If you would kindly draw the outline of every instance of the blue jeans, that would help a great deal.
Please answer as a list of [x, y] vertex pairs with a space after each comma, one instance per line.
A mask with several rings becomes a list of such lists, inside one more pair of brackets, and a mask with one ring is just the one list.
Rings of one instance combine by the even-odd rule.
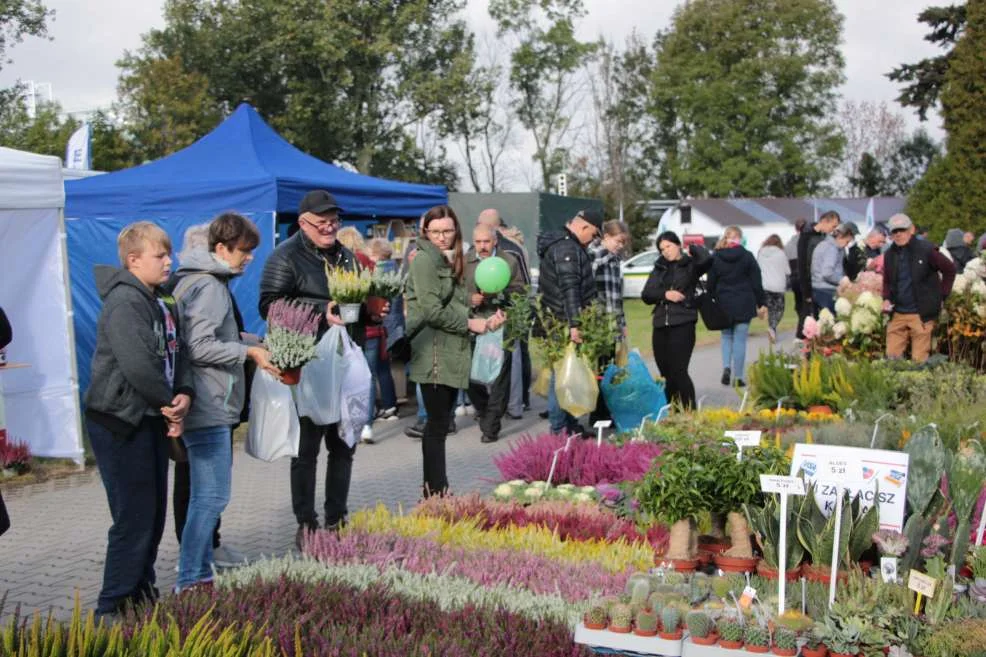
[[747, 341], [750, 327], [750, 323], [742, 323], [721, 331], [721, 344], [723, 368], [731, 368], [732, 380], [743, 379], [744, 373]]
[[368, 338], [364, 346], [363, 350], [371, 375], [371, 391], [368, 422], [372, 424], [375, 417], [376, 408], [376, 392], [378, 382], [380, 386], [381, 402], [384, 409], [396, 407], [396, 395], [395, 386], [390, 369], [390, 361], [380, 359], [381, 338]]
[[178, 585], [179, 590], [200, 582], [212, 580], [213, 545], [212, 540], [216, 522], [230, 500], [232, 455], [231, 450], [231, 434], [229, 425], [218, 426], [186, 431], [183, 436], [189, 461], [191, 492], [188, 511], [180, 547]]
[[555, 390], [555, 374], [552, 369], [551, 379], [548, 394], [548, 408], [550, 429], [552, 433], [560, 433], [564, 431], [571, 433], [575, 432], [578, 428], [576, 419], [560, 407]]
[[813, 288], [812, 295], [815, 308], [815, 317], [817, 318], [818, 314], [821, 309], [826, 308], [833, 313], [835, 312], [835, 290]]
[[419, 423], [424, 424], [427, 420], [427, 414], [422, 393], [422, 389], [420, 384], [415, 384], [417, 407], [417, 419]]
[[159, 417], [144, 417], [134, 432], [120, 435], [91, 418], [86, 418], [86, 427], [107, 497], [112, 519], [109, 531], [102, 587], [99, 595], [96, 613], [100, 615], [118, 612], [130, 605], [157, 599], [155, 564], [159, 544], [164, 532], [167, 508], [168, 446], [163, 418]]

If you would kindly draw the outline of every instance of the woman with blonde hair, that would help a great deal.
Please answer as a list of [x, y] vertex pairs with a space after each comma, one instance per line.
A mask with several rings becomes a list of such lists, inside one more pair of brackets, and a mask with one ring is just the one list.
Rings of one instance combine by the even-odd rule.
[[728, 226], [716, 246], [711, 269], [708, 275], [708, 286], [711, 293], [715, 294], [721, 307], [730, 318], [731, 326], [721, 331], [721, 343], [723, 366], [722, 385], [734, 384], [739, 387], [745, 386], [744, 377], [746, 350], [750, 321], [759, 314], [763, 314], [766, 298], [762, 284], [760, 267], [752, 254], [742, 246], [742, 230], [735, 226]]

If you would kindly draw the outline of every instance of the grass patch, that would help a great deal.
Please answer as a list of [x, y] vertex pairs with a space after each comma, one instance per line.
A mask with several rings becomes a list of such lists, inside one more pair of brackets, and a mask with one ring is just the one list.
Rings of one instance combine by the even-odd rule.
[[[641, 354], [648, 357], [652, 356], [651, 338], [652, 330], [652, 321], [651, 312], [654, 306], [649, 306], [637, 299], [628, 299], [623, 302], [626, 316], [630, 343], [632, 348], [638, 348]], [[788, 293], [786, 297], [785, 312], [778, 327], [779, 332], [795, 330], [797, 323], [797, 314], [795, 310], [793, 293]], [[706, 346], [718, 343], [719, 339], [719, 331], [709, 331], [699, 319], [696, 330], [696, 346]], [[750, 336], [767, 335], [767, 321], [756, 318], [751, 322]]]

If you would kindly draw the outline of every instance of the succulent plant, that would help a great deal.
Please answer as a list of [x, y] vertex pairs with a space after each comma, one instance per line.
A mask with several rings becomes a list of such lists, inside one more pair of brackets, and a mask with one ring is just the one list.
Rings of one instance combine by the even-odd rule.
[[[778, 628], [775, 632], [773, 641], [775, 646], [776, 647], [783, 650], [789, 650], [797, 648], [797, 636], [795, 632], [789, 629], [783, 628]], [[757, 646], [761, 644], [753, 644]]]
[[664, 608], [661, 614], [661, 620], [663, 631], [670, 634], [675, 633], [681, 625], [681, 610], [676, 606], [669, 606]]
[[780, 628], [789, 630], [796, 635], [801, 634], [812, 628], [815, 624], [810, 617], [796, 610], [789, 609], [775, 618], [775, 624]]
[[723, 600], [727, 600], [732, 586], [732, 584], [730, 580], [724, 576], [719, 576], [712, 579], [711, 587], [714, 594], [719, 598]]
[[770, 642], [769, 633], [767, 629], [755, 623], [751, 623], [746, 627], [743, 638], [744, 642], [747, 646], [768, 646]]
[[648, 597], [648, 607], [659, 616], [665, 605], [665, 600], [662, 594], [655, 592]]
[[689, 632], [693, 637], [704, 638], [708, 637], [712, 630], [713, 624], [709, 615], [702, 611], [692, 611], [687, 614], [685, 622]]
[[821, 644], [821, 640], [814, 628], [809, 632], [807, 632], [804, 636], [806, 642], [804, 646], [810, 650], [816, 650], [819, 646]]
[[693, 577], [690, 584], [689, 599], [692, 605], [696, 605], [706, 599], [709, 595], [711, 588], [708, 576], [702, 575]]
[[708, 600], [702, 605], [702, 609], [711, 619], [716, 620], [718, 619], [725, 609], [725, 604], [719, 600]]
[[665, 574], [665, 583], [673, 585], [678, 585], [686, 582], [686, 578], [684, 574], [676, 571], [672, 571]]
[[666, 596], [669, 595], [674, 594], [676, 591], [675, 585], [666, 583], [662, 583], [656, 587], [655, 591], [662, 594]]
[[643, 581], [647, 583], [648, 587], [650, 587], [650, 582], [651, 576], [647, 573], [638, 571], [631, 574], [628, 579], [623, 593], [627, 595], [632, 595], [635, 587], [639, 582]]
[[631, 592], [631, 604], [645, 606], [649, 595], [650, 595], [650, 584], [648, 579], [638, 579], [633, 585]]
[[720, 636], [720, 641], [742, 642], [744, 635], [744, 628], [738, 619], [731, 617], [722, 617], [717, 624], [717, 630]]
[[596, 625], [607, 625], [609, 616], [606, 605], [600, 602], [596, 602], [591, 605], [585, 615], [585, 620], [589, 623]]
[[608, 613], [614, 605], [618, 604], [620, 601], [619, 597], [614, 595], [608, 595], [600, 598], [599, 603], [606, 608], [607, 612]]
[[609, 613], [610, 621], [610, 625], [615, 628], [624, 629], [630, 628], [633, 617], [630, 607], [624, 603], [619, 603], [612, 606]]
[[659, 618], [658, 614], [650, 610], [642, 610], [637, 613], [635, 618], [636, 628], [643, 632], [654, 632], [657, 630], [659, 622]]

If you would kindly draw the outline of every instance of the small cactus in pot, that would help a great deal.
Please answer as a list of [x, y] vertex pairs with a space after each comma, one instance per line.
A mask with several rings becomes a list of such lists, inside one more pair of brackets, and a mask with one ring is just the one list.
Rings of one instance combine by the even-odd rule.
[[635, 624], [634, 633], [640, 636], [649, 637], [657, 636], [659, 621], [659, 615], [653, 611], [645, 609], [637, 613], [635, 619]]
[[591, 604], [584, 616], [584, 623], [587, 629], [600, 630], [607, 628], [609, 616], [607, 607], [605, 603], [601, 601], [596, 601]]
[[719, 634], [719, 642], [721, 647], [734, 649], [739, 648], [743, 645], [744, 629], [743, 625], [739, 619], [734, 616], [724, 616], [717, 622], [717, 630]]
[[714, 633], [714, 625], [712, 620], [706, 612], [696, 610], [688, 613], [685, 619], [686, 626], [691, 636], [692, 642], [699, 645], [710, 645], [714, 644], [717, 638]]
[[678, 607], [672, 605], [664, 608], [661, 615], [661, 619], [662, 629], [660, 633], [661, 638], [673, 640], [681, 638], [681, 612]]
[[793, 630], [781, 627], [778, 627], [774, 634], [773, 643], [773, 653], [781, 657], [793, 657], [797, 652], [797, 635]]
[[744, 638], [745, 648], [748, 652], [765, 653], [769, 650], [770, 638], [768, 629], [758, 624], [753, 623], [748, 625], [744, 632]]
[[630, 633], [633, 618], [630, 606], [622, 603], [614, 604], [610, 609], [609, 618], [609, 631], [619, 633]]

